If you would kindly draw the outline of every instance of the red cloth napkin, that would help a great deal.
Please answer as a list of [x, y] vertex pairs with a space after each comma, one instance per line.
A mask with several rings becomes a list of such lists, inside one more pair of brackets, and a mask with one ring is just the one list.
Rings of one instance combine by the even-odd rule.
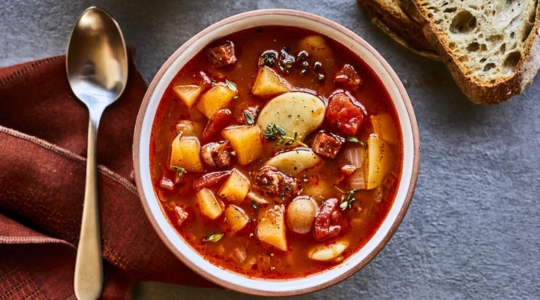
[[[67, 82], [64, 55], [0, 69], [0, 299], [27, 298], [68, 299], [74, 298], [73, 283], [74, 265], [84, 197], [86, 150], [88, 115], [86, 107], [75, 98]], [[99, 189], [105, 281], [102, 298], [130, 298], [136, 281], [161, 281], [186, 285], [213, 286], [186, 267], [166, 248], [153, 229], [144, 212], [133, 181], [132, 144], [136, 116], [147, 86], [135, 64], [134, 55], [130, 55], [129, 78], [124, 95], [105, 111], [98, 132]]]

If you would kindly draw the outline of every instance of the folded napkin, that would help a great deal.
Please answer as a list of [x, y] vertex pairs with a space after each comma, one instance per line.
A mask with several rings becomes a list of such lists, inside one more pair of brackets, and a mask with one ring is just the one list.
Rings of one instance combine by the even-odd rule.
[[[68, 85], [65, 68], [65, 56], [59, 56], [0, 69], [0, 299], [27, 298], [65, 299], [74, 298], [73, 283], [75, 256], [78, 242], [84, 195], [88, 115], [86, 107], [76, 99]], [[99, 191], [105, 279], [102, 298], [130, 298], [136, 281], [161, 281], [186, 285], [213, 286], [180, 262], [165, 246], [154, 231], [143, 210], [133, 181], [132, 144], [136, 116], [147, 86], [135, 64], [134, 51], [130, 51], [129, 78], [125, 92], [119, 100], [106, 109], [98, 130], [97, 154], [99, 166]]]

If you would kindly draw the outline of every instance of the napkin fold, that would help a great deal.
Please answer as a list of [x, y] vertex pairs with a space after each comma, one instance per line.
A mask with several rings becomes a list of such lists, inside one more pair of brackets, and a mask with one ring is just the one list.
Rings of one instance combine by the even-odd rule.
[[[73, 282], [75, 258], [79, 235], [84, 196], [88, 118], [87, 108], [73, 95], [68, 83], [65, 68], [65, 56], [58, 56], [0, 69], [0, 299], [27, 298], [74, 299]], [[128, 83], [123, 95], [105, 111], [98, 132], [97, 153], [102, 242], [105, 278], [102, 298], [131, 298], [136, 281], [159, 281], [187, 285], [209, 287], [213, 285], [196, 274], [180, 262], [165, 246], [154, 231], [143, 210], [133, 180], [132, 145], [135, 120], [147, 86], [135, 64], [134, 51], [130, 50]]]

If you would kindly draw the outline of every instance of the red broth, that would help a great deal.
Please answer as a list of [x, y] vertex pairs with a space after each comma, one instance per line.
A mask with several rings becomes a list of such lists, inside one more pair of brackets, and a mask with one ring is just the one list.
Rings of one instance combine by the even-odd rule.
[[[150, 167], [155, 192], [169, 221], [188, 244], [214, 265], [251, 277], [275, 279], [297, 278], [323, 271], [339, 264], [360, 249], [372, 237], [387, 215], [394, 199], [401, 174], [403, 155], [400, 130], [395, 109], [386, 90], [374, 73], [360, 58], [335, 41], [310, 31], [296, 28], [268, 26], [239, 32], [220, 39], [205, 48], [186, 64], [171, 83], [162, 97], [152, 129]], [[261, 113], [275, 98], [288, 94], [279, 89], [284, 88], [317, 97], [325, 110], [323, 122], [305, 136], [295, 139], [296, 127], [282, 136], [279, 123], [276, 128], [258, 127]], [[264, 169], [271, 159], [284, 153], [294, 151], [315, 156], [316, 164], [299, 171], [290, 169], [287, 163]], [[269, 88], [265, 85], [256, 93], [254, 87], [262, 68], [278, 77], [278, 87]], [[239, 182], [248, 182], [248, 195], [243, 184], [223, 191], [233, 169]], [[278, 108], [274, 112], [285, 114], [296, 110]], [[231, 131], [232, 126], [241, 126], [242, 130]], [[335, 249], [329, 255], [320, 249]], [[173, 87], [180, 87], [182, 95], [176, 93]], [[203, 147], [209, 151], [206, 155], [199, 152]], [[218, 114], [212, 104], [223, 110]], [[264, 88], [273, 95], [263, 94]], [[226, 104], [220, 103], [226, 98], [230, 101]], [[194, 101], [191, 108], [185, 104]], [[185, 149], [194, 149], [193, 154]], [[250, 135], [248, 129], [256, 132]]]

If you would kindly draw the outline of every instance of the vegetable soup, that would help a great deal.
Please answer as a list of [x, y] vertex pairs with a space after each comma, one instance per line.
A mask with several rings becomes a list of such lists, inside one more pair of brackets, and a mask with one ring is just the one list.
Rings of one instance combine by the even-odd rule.
[[187, 243], [214, 265], [252, 277], [278, 279], [297, 278], [322, 271], [337, 265], [359, 250], [373, 235], [385, 218], [393, 202], [400, 177], [403, 157], [400, 130], [395, 109], [381, 82], [363, 61], [343, 46], [327, 37], [305, 30], [289, 27], [270, 26], [245, 30], [222, 38], [209, 45], [191, 59], [176, 76], [161, 99], [152, 129], [151, 146], [151, 174], [156, 194], [170, 222]]

